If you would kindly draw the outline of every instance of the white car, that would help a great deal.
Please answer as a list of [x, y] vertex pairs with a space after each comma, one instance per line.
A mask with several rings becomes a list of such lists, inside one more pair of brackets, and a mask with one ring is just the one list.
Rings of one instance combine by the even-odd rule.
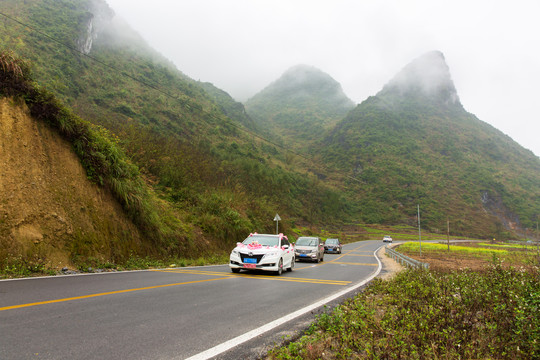
[[295, 263], [294, 248], [289, 242], [286, 236], [282, 234], [276, 235], [262, 234], [252, 233], [241, 243], [237, 243], [237, 246], [231, 251], [229, 265], [232, 272], [237, 273], [242, 269], [247, 270], [257, 270], [272, 271], [281, 276], [284, 268], [292, 272]]
[[387, 235], [383, 237], [383, 242], [387, 242], [392, 243], [393, 241], [391, 237], [392, 236]]

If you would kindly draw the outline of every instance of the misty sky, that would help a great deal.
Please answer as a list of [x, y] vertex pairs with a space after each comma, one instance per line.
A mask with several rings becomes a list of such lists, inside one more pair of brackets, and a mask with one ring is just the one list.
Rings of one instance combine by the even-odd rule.
[[346, 95], [357, 104], [375, 94], [399, 71], [411, 61], [429, 51], [438, 50], [444, 54], [461, 101], [465, 109], [508, 135], [540, 157], [540, 0], [499, 1], [469, 0], [442, 1], [438, 0], [223, 0], [106, 0], [112, 9], [160, 53], [175, 63], [179, 70], [194, 79], [209, 82], [226, 91], [238, 101], [245, 101], [280, 76], [287, 69], [298, 64], [312, 65], [327, 73], [341, 84]]

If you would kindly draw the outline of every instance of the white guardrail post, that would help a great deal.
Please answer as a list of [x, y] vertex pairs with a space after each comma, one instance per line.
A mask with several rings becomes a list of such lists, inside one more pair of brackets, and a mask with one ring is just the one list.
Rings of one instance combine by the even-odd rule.
[[418, 261], [396, 251], [386, 245], [385, 248], [385, 252], [393, 259], [399, 263], [404, 266], [415, 268], [418, 268], [429, 269], [429, 264]]

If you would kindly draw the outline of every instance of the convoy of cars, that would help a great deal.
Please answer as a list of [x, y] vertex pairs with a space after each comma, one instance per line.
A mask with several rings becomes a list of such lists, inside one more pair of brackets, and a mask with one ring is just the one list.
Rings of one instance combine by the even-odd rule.
[[284, 270], [293, 271], [295, 261], [306, 260], [318, 263], [324, 261], [324, 253], [342, 253], [342, 245], [338, 238], [329, 238], [324, 241], [320, 238], [315, 236], [302, 236], [297, 239], [295, 244], [291, 243], [283, 233], [279, 235], [251, 233], [242, 243], [238, 243], [232, 251], [230, 255], [229, 267], [233, 273], [239, 273], [241, 269], [250, 271], [259, 270], [273, 272], [280, 276]]

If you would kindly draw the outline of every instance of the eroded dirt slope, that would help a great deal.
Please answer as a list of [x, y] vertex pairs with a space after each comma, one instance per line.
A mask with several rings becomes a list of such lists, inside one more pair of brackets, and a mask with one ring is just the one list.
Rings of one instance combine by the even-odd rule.
[[49, 266], [59, 268], [70, 265], [71, 256], [92, 257], [106, 261], [128, 256], [130, 252], [137, 252], [140, 246], [140, 236], [137, 229], [125, 215], [120, 206], [110, 194], [88, 180], [86, 174], [70, 144], [46, 124], [32, 118], [25, 104], [3, 97], [0, 101], [0, 257], [20, 257], [29, 261], [41, 261]]

